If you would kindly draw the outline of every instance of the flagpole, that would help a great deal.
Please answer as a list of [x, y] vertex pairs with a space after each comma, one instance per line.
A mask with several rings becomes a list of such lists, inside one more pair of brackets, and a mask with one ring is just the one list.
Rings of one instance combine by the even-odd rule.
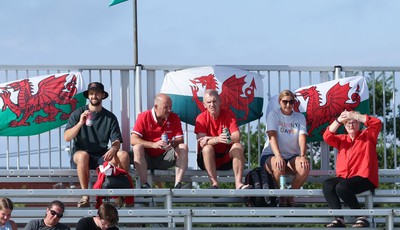
[[138, 64], [138, 43], [137, 20], [137, 0], [133, 0], [133, 33], [134, 51], [134, 66], [136, 67]]

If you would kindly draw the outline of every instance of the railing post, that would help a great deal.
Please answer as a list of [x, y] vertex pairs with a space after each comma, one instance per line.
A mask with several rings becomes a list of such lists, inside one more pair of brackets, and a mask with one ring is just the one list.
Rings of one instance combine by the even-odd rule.
[[192, 210], [190, 210], [189, 213], [186, 214], [184, 218], [184, 229], [187, 230], [192, 230]]
[[[321, 156], [320, 154], [321, 160], [321, 169], [324, 170], [329, 170], [330, 168], [330, 156], [329, 145], [328, 145], [323, 141], [320, 142], [321, 148]], [[320, 74], [320, 78], [321, 82], [325, 82], [330, 80], [329, 77], [329, 72], [321, 72]]]
[[135, 65], [135, 93], [134, 91], [135, 97], [134, 105], [135, 107], [135, 115], [133, 118], [134, 124], [136, 121], [137, 116], [142, 110], [142, 100], [141, 81], [141, 75], [142, 67], [141, 65], [137, 65], [136, 67]]
[[121, 86], [120, 84], [121, 90], [121, 102], [120, 106], [121, 110], [121, 128], [123, 141], [122, 145], [122, 149], [128, 152], [130, 151], [130, 107], [129, 98], [130, 100], [129, 93], [129, 70], [121, 70]]

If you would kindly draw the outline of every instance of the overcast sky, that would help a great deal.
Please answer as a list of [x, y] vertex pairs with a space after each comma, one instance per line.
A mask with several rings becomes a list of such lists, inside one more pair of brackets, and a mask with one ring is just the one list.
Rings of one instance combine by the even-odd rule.
[[[263, 65], [352, 66], [398, 66], [400, 62], [399, 31], [400, 13], [400, 0], [338, 0], [332, 1], [310, 0], [301, 1], [297, 0], [200, 0], [138, 0], [139, 63], [144, 64], [198, 65], [229, 64]], [[133, 65], [133, 4], [131, 0], [112, 7], [108, 6], [110, 0], [17, 0], [7, 1], [3, 0], [0, 9], [0, 65], [10, 64], [71, 65], [95, 64], [100, 65]]]

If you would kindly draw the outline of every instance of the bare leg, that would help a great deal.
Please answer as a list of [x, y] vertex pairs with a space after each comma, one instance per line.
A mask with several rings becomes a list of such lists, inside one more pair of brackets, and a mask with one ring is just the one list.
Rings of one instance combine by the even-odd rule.
[[145, 156], [145, 149], [143, 145], [139, 144], [133, 146], [134, 159], [134, 163], [136, 171], [139, 177], [142, 184], [147, 183], [147, 162]]
[[212, 186], [218, 186], [217, 176], [215, 158], [215, 154], [213, 146], [207, 145], [203, 147], [201, 155], [202, 153], [203, 155], [204, 165], [206, 170]]
[[182, 182], [184, 174], [186, 171], [188, 167], [188, 147], [186, 144], [180, 143], [175, 149], [176, 162], [175, 175], [175, 186], [178, 182]]
[[235, 185], [236, 189], [238, 189], [243, 186], [242, 179], [243, 175], [244, 163], [245, 162], [244, 151], [243, 146], [239, 143], [234, 143], [231, 148], [230, 152], [229, 153], [232, 160], [233, 169], [235, 178]]
[[296, 157], [289, 162], [290, 168], [293, 170], [294, 174], [294, 178], [292, 182], [292, 189], [299, 189], [304, 183], [306, 181], [309, 174], [309, 169], [304, 168], [300, 163], [300, 157]]
[[270, 173], [272, 175], [275, 181], [276, 185], [279, 185], [280, 183], [280, 177], [281, 175], [285, 175], [286, 172], [285, 167], [281, 170], [277, 167], [276, 162], [277, 161], [275, 156], [271, 156], [273, 157], [269, 157], [266, 162], [265, 168], [269, 174]]
[[[89, 171], [89, 155], [87, 152], [83, 151], [76, 151], [73, 156], [73, 160], [77, 166], [77, 170], [78, 178], [80, 183], [81, 189], [88, 189], [89, 179], [90, 174]], [[85, 200], [89, 201], [89, 196], [83, 196], [81, 200]], [[79, 201], [78, 206], [79, 207], [80, 206], [80, 202]]]
[[82, 151], [78, 151], [74, 153], [73, 158], [73, 159], [77, 166], [77, 171], [80, 184], [80, 185], [82, 189], [87, 189], [88, 187], [90, 173], [89, 172], [89, 154], [86, 152]]

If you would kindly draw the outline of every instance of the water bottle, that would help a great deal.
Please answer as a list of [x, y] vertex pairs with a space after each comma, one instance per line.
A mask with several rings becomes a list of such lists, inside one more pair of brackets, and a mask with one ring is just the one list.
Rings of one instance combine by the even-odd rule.
[[280, 177], [280, 189], [286, 189], [287, 185], [286, 187], [286, 176], [282, 175]]
[[91, 111], [90, 110], [86, 118], [86, 126], [92, 126], [93, 122], [93, 116]]
[[229, 129], [225, 127], [224, 129], [223, 127], [223, 133], [225, 133], [227, 137], [227, 143], [229, 144], [231, 141], [231, 135]]

